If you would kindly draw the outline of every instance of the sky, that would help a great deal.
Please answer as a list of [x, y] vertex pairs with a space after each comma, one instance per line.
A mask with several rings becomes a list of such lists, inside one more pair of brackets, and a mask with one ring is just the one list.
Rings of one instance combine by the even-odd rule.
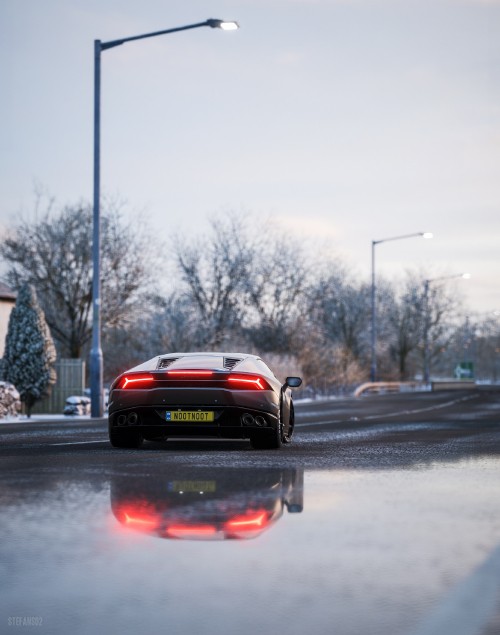
[[230, 210], [250, 215], [256, 224], [273, 217], [279, 232], [324, 245], [333, 257], [340, 256], [358, 278], [370, 280], [371, 241], [418, 232], [434, 232], [433, 240], [414, 238], [381, 244], [376, 247], [377, 274], [395, 280], [407, 269], [421, 269], [430, 278], [469, 272], [471, 280], [449, 281], [465, 299], [467, 312], [487, 314], [500, 309], [500, 0], [221, 0], [174, 3], [149, 0], [0, 0], [0, 235], [21, 216], [32, 217], [36, 191], [45, 190], [63, 204], [92, 199], [93, 157], [93, 43], [220, 18], [239, 21], [239, 31], [202, 28], [125, 44], [102, 53], [102, 90], [101, 185], [103, 194], [126, 200], [129, 218], [143, 214], [169, 249], [176, 233], [204, 232], [212, 215]]

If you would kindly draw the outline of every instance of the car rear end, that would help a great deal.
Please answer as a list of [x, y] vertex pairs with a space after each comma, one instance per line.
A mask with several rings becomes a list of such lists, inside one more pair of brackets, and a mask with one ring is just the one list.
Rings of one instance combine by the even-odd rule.
[[277, 429], [279, 414], [280, 386], [269, 378], [258, 374], [215, 369], [186, 368], [162, 370], [130, 372], [122, 375], [112, 385], [110, 393], [109, 416], [110, 433], [126, 435], [137, 431], [145, 439], [177, 436], [206, 436], [241, 439], [248, 438], [264, 429]]

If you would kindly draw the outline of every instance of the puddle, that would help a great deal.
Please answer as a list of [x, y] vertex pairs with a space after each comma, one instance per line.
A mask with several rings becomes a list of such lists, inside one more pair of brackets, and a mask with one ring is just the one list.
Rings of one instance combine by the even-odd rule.
[[[429, 621], [429, 616], [490, 557], [500, 542], [499, 459], [484, 458], [409, 470], [365, 471], [305, 471], [298, 469], [196, 468], [156, 465], [144, 473], [127, 472], [69, 480], [54, 475], [39, 481], [0, 485], [0, 571], [3, 588], [0, 603], [0, 632], [16, 632], [18, 618], [38, 618], [29, 625], [32, 632], [56, 634], [101, 632], [235, 635], [274, 634], [284, 630], [289, 634], [411, 634]], [[500, 598], [499, 573], [489, 584]]]

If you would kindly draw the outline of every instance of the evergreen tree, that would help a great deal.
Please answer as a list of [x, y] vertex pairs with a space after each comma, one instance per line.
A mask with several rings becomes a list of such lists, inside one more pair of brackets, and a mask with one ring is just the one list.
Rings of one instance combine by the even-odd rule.
[[55, 364], [56, 358], [56, 352], [52, 337], [43, 312], [38, 303], [34, 288], [30, 285], [24, 285], [19, 291], [16, 303], [10, 315], [4, 353], [2, 369], [4, 380], [14, 384], [26, 406], [26, 410], [29, 418], [34, 403], [46, 395], [56, 380]]

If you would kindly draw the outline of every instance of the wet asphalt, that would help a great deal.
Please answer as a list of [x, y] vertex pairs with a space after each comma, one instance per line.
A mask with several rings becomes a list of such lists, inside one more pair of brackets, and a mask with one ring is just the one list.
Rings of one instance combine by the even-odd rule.
[[255, 634], [279, 632], [321, 634], [500, 634], [500, 390], [485, 389], [469, 391], [412, 393], [298, 403], [294, 443], [277, 451], [252, 450], [247, 442], [212, 440], [170, 440], [164, 444], [148, 442], [139, 450], [116, 450], [109, 447], [105, 420], [78, 419], [0, 423], [0, 632], [83, 633]]

